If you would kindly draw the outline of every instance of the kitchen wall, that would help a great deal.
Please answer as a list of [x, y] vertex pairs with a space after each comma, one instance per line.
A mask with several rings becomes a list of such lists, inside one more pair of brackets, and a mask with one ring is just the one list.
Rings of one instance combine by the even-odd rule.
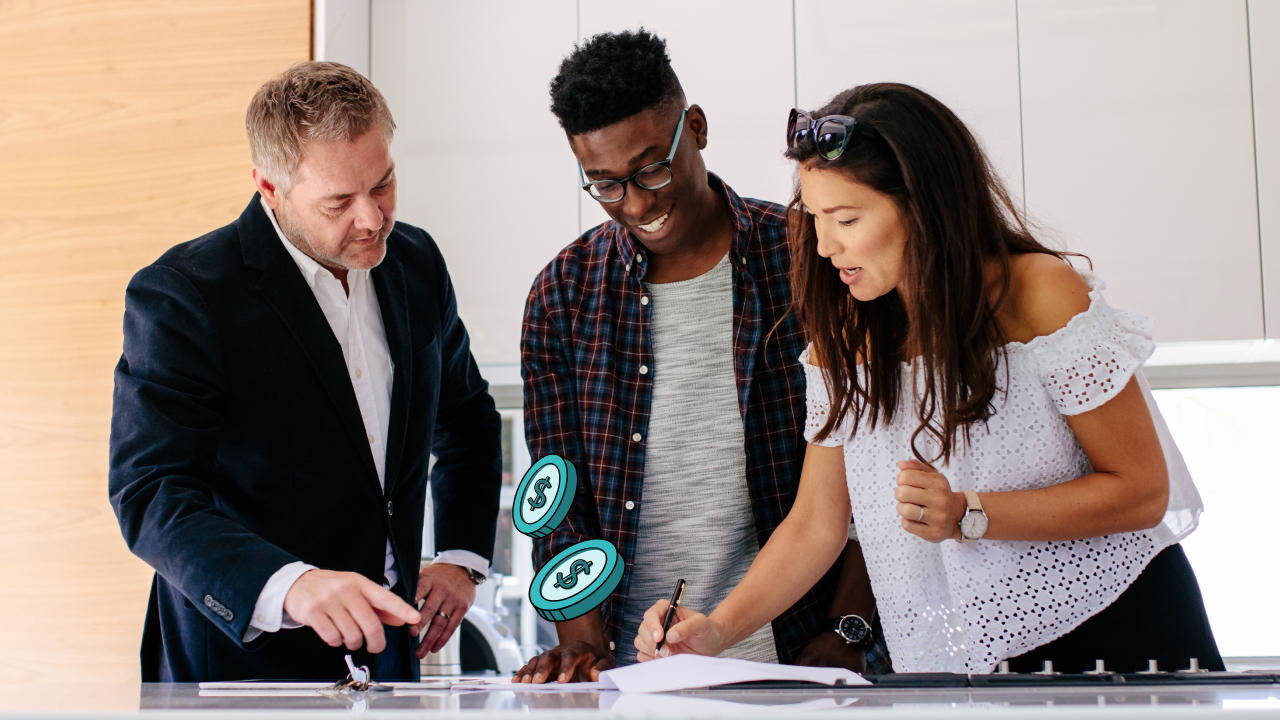
[[[253, 194], [243, 116], [252, 93], [269, 76], [310, 55], [311, 3], [307, 0], [189, 0], [159, 3], [136, 0], [64, 0], [57, 2], [0, 2], [0, 633], [3, 682], [34, 680], [73, 682], [138, 680], [138, 651], [152, 571], [128, 552], [106, 498], [107, 452], [113, 368], [120, 355], [124, 289], [131, 275], [170, 247], [234, 220]], [[137, 695], [114, 698], [136, 709]]]

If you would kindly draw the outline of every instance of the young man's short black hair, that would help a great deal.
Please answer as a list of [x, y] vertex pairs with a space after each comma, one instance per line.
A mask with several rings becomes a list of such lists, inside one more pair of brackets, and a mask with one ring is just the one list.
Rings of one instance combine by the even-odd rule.
[[683, 91], [671, 66], [664, 40], [641, 28], [637, 31], [598, 34], [589, 39], [563, 60], [550, 88], [552, 110], [568, 135], [575, 135], [606, 127], [652, 107], [680, 107], [683, 102]]

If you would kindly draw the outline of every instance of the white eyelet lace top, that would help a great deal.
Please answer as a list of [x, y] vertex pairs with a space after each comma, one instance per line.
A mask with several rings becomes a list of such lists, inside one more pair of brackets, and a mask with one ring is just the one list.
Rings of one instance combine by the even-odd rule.
[[[1203, 505], [1139, 369], [1154, 351], [1150, 318], [1110, 307], [1100, 293], [1106, 286], [1090, 273], [1081, 273], [1091, 287], [1089, 308], [1053, 334], [1007, 345], [1008, 393], [996, 392], [995, 413], [987, 424], [972, 426], [970, 446], [960, 443], [949, 464], [934, 464], [956, 490], [995, 492], [1047, 487], [1093, 472], [1088, 459], [1064, 418], [1100, 407], [1121, 391], [1135, 372], [1153, 417], [1169, 465], [1170, 501], [1164, 522], [1152, 530], [1063, 542], [992, 541], [930, 543], [903, 530], [895, 510], [896, 462], [912, 458], [909, 440], [918, 423], [908, 365], [902, 364], [907, 378], [895, 421], [850, 435], [848, 418], [819, 446], [843, 446], [854, 523], [864, 553], [893, 665], [898, 672], [938, 671], [988, 673], [1000, 662], [1063, 636], [1118, 598], [1157, 553], [1192, 532]], [[800, 358], [807, 372], [807, 441], [825, 424], [831, 404], [823, 371], [809, 363], [808, 349]], [[926, 459], [938, 454], [937, 445], [922, 435], [917, 444]]]

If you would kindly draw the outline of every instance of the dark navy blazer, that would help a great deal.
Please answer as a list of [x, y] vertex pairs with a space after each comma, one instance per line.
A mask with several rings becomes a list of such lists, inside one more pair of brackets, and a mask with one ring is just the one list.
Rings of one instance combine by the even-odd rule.
[[[264, 634], [247, 646], [242, 640], [263, 585], [278, 568], [298, 560], [329, 570], [354, 571], [382, 584], [386, 541], [390, 537], [404, 597], [411, 602], [419, 570], [430, 454], [437, 456], [430, 478], [437, 550], [461, 549], [492, 558], [501, 479], [500, 417], [472, 356], [443, 259], [433, 240], [421, 229], [398, 223], [389, 237], [386, 260], [372, 273], [394, 369], [384, 492], [380, 485], [356, 398], [338, 341], [294, 260], [287, 252], [255, 195], [237, 221], [196, 240], [176, 246], [131, 278], [126, 294], [123, 355], [116, 369], [110, 445], [109, 496], [129, 548], [156, 570], [142, 642], [142, 680], [184, 682], [259, 678], [333, 680], [346, 675], [343, 648], [330, 648], [309, 627]], [[371, 663], [369, 654], [359, 651], [356, 664]], [[403, 629], [405, 660], [413, 647]]]

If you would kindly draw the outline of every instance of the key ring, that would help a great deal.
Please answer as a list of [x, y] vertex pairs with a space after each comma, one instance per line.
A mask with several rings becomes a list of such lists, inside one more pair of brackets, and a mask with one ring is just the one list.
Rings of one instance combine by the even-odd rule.
[[362, 692], [371, 691], [380, 692], [393, 690], [392, 687], [379, 683], [370, 680], [370, 674], [367, 666], [355, 666], [350, 654], [343, 656], [350, 672], [347, 677], [337, 682], [325, 691], [342, 693], [347, 692]]

